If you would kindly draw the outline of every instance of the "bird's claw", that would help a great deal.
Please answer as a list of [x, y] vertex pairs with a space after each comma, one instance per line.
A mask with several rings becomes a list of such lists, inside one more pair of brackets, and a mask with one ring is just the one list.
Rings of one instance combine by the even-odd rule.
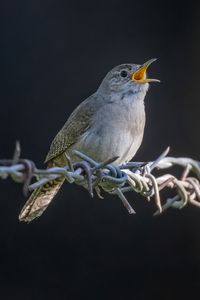
[[74, 167], [75, 171], [78, 168], [82, 168], [86, 175], [87, 179], [88, 188], [89, 194], [90, 194], [92, 198], [94, 194], [93, 193], [93, 188], [92, 177], [92, 173], [91, 168], [89, 163], [85, 161], [82, 161], [75, 163], [73, 167]]

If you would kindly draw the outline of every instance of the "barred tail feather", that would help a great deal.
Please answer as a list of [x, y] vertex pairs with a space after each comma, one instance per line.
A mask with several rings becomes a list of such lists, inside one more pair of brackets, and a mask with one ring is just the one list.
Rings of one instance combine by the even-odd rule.
[[43, 186], [35, 190], [31, 195], [25, 204], [20, 213], [19, 218], [20, 221], [31, 222], [32, 220], [41, 216], [47, 207], [53, 199], [59, 190], [65, 179], [61, 177], [56, 179], [49, 182]]

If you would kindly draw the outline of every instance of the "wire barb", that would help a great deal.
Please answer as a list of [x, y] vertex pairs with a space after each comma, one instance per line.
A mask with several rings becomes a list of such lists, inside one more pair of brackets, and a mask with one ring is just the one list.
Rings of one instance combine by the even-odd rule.
[[[119, 165], [113, 164], [118, 157], [114, 157], [102, 162], [98, 162], [79, 151], [74, 150], [74, 153], [80, 158], [80, 162], [72, 163], [70, 157], [66, 156], [68, 164], [67, 166], [49, 168], [45, 170], [39, 169], [35, 166], [34, 162], [28, 159], [20, 159], [21, 149], [19, 142], [17, 141], [12, 159], [0, 159], [0, 179], [6, 179], [10, 176], [14, 181], [23, 183], [23, 192], [26, 196], [29, 190], [30, 191], [42, 186], [53, 179], [64, 176], [69, 183], [75, 183], [88, 189], [89, 193], [93, 198], [93, 190], [95, 190], [99, 198], [103, 198], [101, 191], [103, 191], [111, 194], [115, 194], [119, 197], [129, 213], [132, 214], [136, 212], [129, 203], [124, 194], [128, 192], [133, 191], [140, 194], [149, 201], [153, 198], [158, 209], [153, 215], [161, 214], [170, 207], [180, 209], [190, 204], [200, 208], [200, 162], [186, 157], [181, 157], [177, 158], [167, 156], [169, 151], [169, 146], [155, 161], [145, 162], [128, 162], [127, 164]], [[177, 178], [172, 174], [166, 172], [167, 169], [176, 167], [177, 166], [182, 167], [183, 171], [181, 177]], [[174, 191], [174, 197], [163, 200], [161, 196], [161, 191], [170, 189]], [[155, 169], [166, 173], [156, 176], [152, 173]], [[36, 182], [32, 183], [33, 178], [36, 178]]]

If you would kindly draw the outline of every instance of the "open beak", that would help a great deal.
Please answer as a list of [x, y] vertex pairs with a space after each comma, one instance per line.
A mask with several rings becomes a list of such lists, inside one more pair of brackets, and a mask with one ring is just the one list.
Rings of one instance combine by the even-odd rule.
[[157, 60], [155, 59], [151, 59], [149, 60], [142, 65], [138, 70], [131, 75], [131, 80], [135, 81], [139, 83], [144, 83], [155, 82], [159, 82], [161, 81], [157, 79], [153, 79], [147, 78], [147, 76], [146, 72], [149, 66], [155, 61]]

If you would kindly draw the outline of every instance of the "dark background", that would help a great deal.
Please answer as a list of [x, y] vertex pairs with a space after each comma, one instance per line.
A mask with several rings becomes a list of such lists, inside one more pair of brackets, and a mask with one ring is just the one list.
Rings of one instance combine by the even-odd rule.
[[[0, 15], [0, 74], [1, 78], [0, 93], [1, 108], [0, 119], [0, 158], [11, 158], [16, 139], [20, 139], [23, 157], [31, 158], [41, 167], [52, 139], [75, 107], [85, 98], [95, 91], [101, 80], [113, 66], [125, 62], [142, 63], [153, 56], [159, 59], [152, 67], [150, 71], [153, 77], [161, 79], [162, 84], [153, 84], [146, 98], [147, 123], [143, 145], [135, 158], [139, 160], [150, 160], [155, 158], [170, 144], [171, 154], [177, 156], [188, 156], [198, 159], [200, 146], [199, 127], [200, 94], [199, 89], [200, 49], [200, 11], [198, 1], [116, 1], [69, 1], [41, 0], [19, 1], [10, 0], [1, 2]], [[170, 210], [161, 217], [153, 218], [154, 206], [135, 194], [129, 194], [129, 200], [137, 210], [137, 216], [129, 216], [118, 198], [106, 195], [104, 200], [90, 198], [87, 192], [78, 186], [65, 184], [56, 199], [41, 218], [28, 225], [18, 223], [18, 214], [25, 200], [22, 194], [22, 187], [8, 180], [0, 182], [0, 229], [0, 299], [60, 299], [182, 299], [199, 295], [200, 283], [200, 210], [189, 206], [181, 211]]]

